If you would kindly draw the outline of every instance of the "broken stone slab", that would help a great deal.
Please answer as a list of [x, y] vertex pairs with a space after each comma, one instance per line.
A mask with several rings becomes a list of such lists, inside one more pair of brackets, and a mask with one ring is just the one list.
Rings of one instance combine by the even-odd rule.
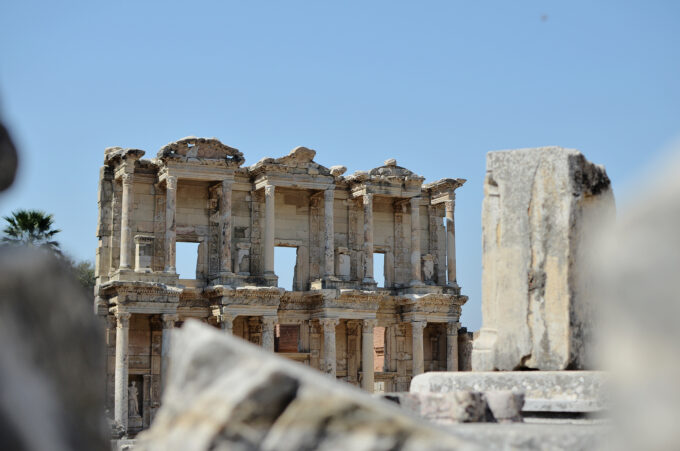
[[440, 424], [450, 424], [468, 422], [476, 422], [495, 421], [487, 415], [487, 404], [483, 395], [477, 392], [457, 391], [445, 394], [435, 393], [415, 393], [399, 392], [383, 394], [382, 398], [395, 402], [405, 409], [430, 421]]
[[483, 262], [482, 293], [483, 326], [473, 344], [472, 370], [479, 371], [529, 369], [550, 370], [581, 369], [591, 368], [592, 302], [589, 288], [594, 269], [589, 258], [600, 223], [614, 216], [614, 199], [609, 180], [603, 167], [589, 162], [579, 151], [555, 147], [493, 152], [488, 153], [482, 217]]
[[161, 406], [150, 428], [139, 435], [135, 450], [224, 450], [228, 449], [267, 450], [330, 449], [365, 450], [478, 449], [454, 437], [444, 428], [427, 422], [385, 401], [378, 400], [354, 387], [331, 379], [312, 369], [293, 363], [237, 338], [189, 319], [181, 328], [173, 332], [169, 378]]
[[494, 392], [507, 390], [524, 394], [524, 404], [521, 412], [551, 412], [590, 413], [606, 411], [611, 407], [607, 391], [608, 389], [609, 373], [596, 371], [524, 371], [520, 372], [431, 372], [418, 375], [411, 381], [410, 393], [449, 393], [459, 391]]

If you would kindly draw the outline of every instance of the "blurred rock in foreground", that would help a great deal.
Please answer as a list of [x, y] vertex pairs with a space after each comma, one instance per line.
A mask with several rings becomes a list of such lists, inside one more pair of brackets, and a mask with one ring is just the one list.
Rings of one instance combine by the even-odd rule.
[[239, 339], [193, 321], [187, 321], [182, 329], [174, 331], [169, 378], [162, 405], [150, 429], [141, 433], [134, 451], [147, 450], [297, 450], [306, 449], [343, 450], [410, 450], [477, 449], [464, 441], [449, 434], [445, 430], [400, 410], [398, 406], [377, 399], [346, 384], [334, 381], [322, 374], [274, 355]]
[[104, 450], [109, 448], [107, 426], [104, 414], [104, 393], [101, 381], [104, 373], [103, 343], [91, 311], [91, 304], [73, 278], [72, 274], [52, 255], [42, 251], [19, 248], [0, 247], [0, 358], [0, 449], [18, 451]]
[[680, 450], [680, 333], [680, 293], [678, 282], [680, 273], [680, 155], [676, 155], [675, 161], [666, 163], [664, 168], [638, 184], [643, 190], [635, 202], [621, 211], [616, 224], [603, 238], [597, 254], [599, 258], [597, 263], [598, 297], [605, 307], [599, 322], [601, 326], [602, 354], [618, 388], [617, 404], [614, 412], [619, 426], [621, 443], [613, 449]]

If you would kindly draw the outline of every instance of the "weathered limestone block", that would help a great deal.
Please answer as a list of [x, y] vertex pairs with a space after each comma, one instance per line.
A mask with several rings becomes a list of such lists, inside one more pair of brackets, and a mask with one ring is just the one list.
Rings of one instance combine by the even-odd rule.
[[484, 394], [488, 407], [496, 421], [501, 423], [522, 422], [522, 418], [521, 413], [524, 402], [524, 393], [519, 393], [508, 390], [500, 390], [498, 391], [489, 391]]
[[347, 385], [331, 380], [315, 371], [273, 355], [233, 337], [192, 321], [187, 321], [182, 328], [174, 332], [169, 384], [166, 389], [162, 405], [151, 428], [139, 435], [136, 450], [212, 450], [235, 449], [290, 450], [307, 449], [362, 450], [471, 449], [465, 442], [454, 438], [450, 432], [410, 415], [398, 408]]
[[467, 391], [458, 391], [444, 394], [438, 393], [390, 393], [383, 395], [384, 398], [397, 403], [403, 408], [430, 421], [440, 424], [449, 424], [473, 422], [482, 422], [493, 421], [493, 417], [487, 417], [487, 403], [482, 393]]
[[608, 385], [609, 377], [606, 373], [598, 371], [524, 371], [520, 372], [434, 372], [418, 375], [411, 382], [410, 393], [451, 393], [460, 391], [495, 392], [510, 390], [516, 393], [524, 393], [525, 397], [523, 410], [529, 412], [573, 412], [578, 413], [606, 411], [610, 408], [611, 401], [608, 396]]
[[529, 369], [551, 370], [582, 369], [589, 366], [592, 306], [587, 288], [592, 270], [587, 258], [600, 221], [614, 214], [614, 199], [604, 167], [589, 163], [579, 151], [555, 147], [495, 152], [488, 153], [483, 208], [483, 296], [482, 301], [483, 323], [479, 338], [474, 341], [472, 367], [474, 371]]

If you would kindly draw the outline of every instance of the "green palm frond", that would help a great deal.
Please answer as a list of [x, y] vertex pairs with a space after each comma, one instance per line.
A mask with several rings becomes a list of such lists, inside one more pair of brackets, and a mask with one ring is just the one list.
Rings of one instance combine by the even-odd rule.
[[52, 238], [61, 231], [52, 227], [54, 223], [53, 215], [37, 210], [17, 210], [10, 215], [3, 218], [7, 224], [3, 231], [4, 235], [0, 241], [4, 243], [16, 245], [26, 245], [47, 248], [60, 254], [59, 243]]

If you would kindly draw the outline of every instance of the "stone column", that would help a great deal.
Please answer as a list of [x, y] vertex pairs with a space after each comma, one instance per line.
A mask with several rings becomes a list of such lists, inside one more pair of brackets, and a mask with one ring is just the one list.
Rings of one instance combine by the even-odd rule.
[[275, 352], [275, 326], [277, 322], [278, 318], [275, 316], [262, 316], [262, 347], [266, 350], [271, 352]]
[[162, 328], [161, 351], [161, 390], [163, 391], [166, 385], [167, 381], [169, 361], [169, 356], [171, 344], [171, 333], [175, 326], [175, 322], [179, 320], [178, 315], [174, 314], [162, 314]]
[[219, 315], [219, 320], [221, 329], [225, 332], [230, 334], [233, 333], [233, 322], [235, 318], [234, 316], [224, 313], [223, 313]]
[[420, 205], [421, 197], [415, 197], [410, 199], [411, 209], [411, 253], [412, 285], [418, 285], [422, 283], [421, 270], [421, 259], [420, 236]]
[[364, 243], [363, 247], [364, 257], [364, 278], [363, 282], [368, 283], [374, 283], [373, 264], [373, 194], [368, 193], [363, 196], [364, 216]]
[[456, 267], [455, 244], [455, 231], [454, 218], [455, 200], [445, 201], [446, 217], [446, 232], [447, 240], [446, 238], [447, 256], [447, 276], [449, 285], [456, 285]]
[[458, 360], [458, 330], [460, 327], [460, 322], [448, 322], [447, 325], [447, 371], [459, 371]]
[[318, 320], [323, 327], [324, 337], [324, 347], [322, 367], [321, 370], [334, 378], [336, 377], [336, 370], [337, 366], [336, 357], [336, 339], [335, 328], [339, 323], [339, 319], [335, 318], [323, 318]]
[[167, 176], [166, 181], [166, 214], [165, 247], [165, 272], [176, 273], [176, 206], [177, 176]]
[[266, 275], [274, 275], [274, 250], [275, 228], [275, 186], [271, 185], [266, 185], [264, 189], [265, 191], [265, 214], [264, 237], [264, 271]]
[[121, 221], [120, 261], [120, 269], [130, 269], [132, 260], [131, 255], [132, 246], [131, 245], [133, 210], [133, 173], [129, 172], [125, 172], [122, 176], [122, 198]]
[[334, 227], [333, 216], [334, 194], [334, 188], [329, 188], [324, 193], [324, 200], [325, 198], [324, 211], [325, 239], [324, 268], [324, 273], [325, 277], [335, 277], [334, 262]]
[[363, 376], [361, 386], [362, 388], [372, 394], [374, 390], [374, 338], [373, 331], [378, 321], [374, 319], [367, 319], [363, 320], [362, 329], [362, 343], [361, 347], [362, 351], [362, 368]]
[[424, 358], [423, 335], [423, 329], [427, 326], [427, 321], [415, 321], [411, 323], [412, 327], [412, 349], [413, 376], [424, 373]]
[[115, 362], [115, 377], [114, 400], [114, 419], [122, 425], [125, 430], [127, 430], [128, 422], [128, 346], [130, 313], [126, 312], [116, 313], [117, 326], [116, 337]]
[[220, 217], [219, 221], [220, 235], [220, 272], [228, 274], [232, 273], [232, 260], [231, 253], [232, 231], [232, 181], [222, 180], [222, 187], [220, 205]]

